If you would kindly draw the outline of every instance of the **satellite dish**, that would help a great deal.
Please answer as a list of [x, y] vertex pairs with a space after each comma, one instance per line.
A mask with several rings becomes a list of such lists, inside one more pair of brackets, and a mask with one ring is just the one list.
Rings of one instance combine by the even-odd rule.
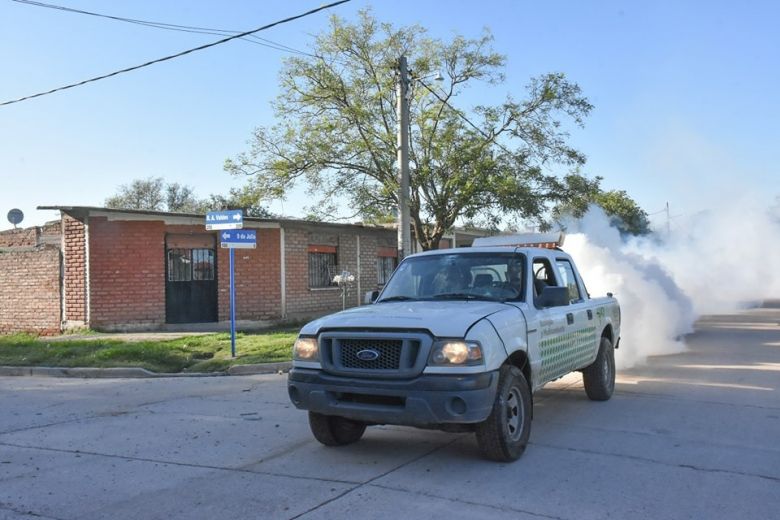
[[24, 215], [22, 211], [18, 209], [14, 208], [9, 211], [7, 215], [8, 221], [14, 225], [14, 228], [23, 221]]

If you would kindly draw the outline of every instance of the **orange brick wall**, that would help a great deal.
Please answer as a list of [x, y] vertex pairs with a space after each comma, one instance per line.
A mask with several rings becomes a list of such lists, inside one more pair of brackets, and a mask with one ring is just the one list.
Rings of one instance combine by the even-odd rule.
[[[0, 331], [25, 330], [55, 334], [63, 326], [88, 326], [100, 329], [141, 329], [158, 328], [165, 324], [166, 234], [207, 234], [203, 225], [166, 225], [163, 220], [110, 220], [94, 216], [80, 220], [64, 213], [61, 220], [42, 227], [7, 231], [0, 235], [0, 277]], [[310, 288], [308, 280], [309, 245], [336, 247], [338, 269], [349, 271], [360, 280], [348, 290], [347, 306], [360, 305], [363, 293], [377, 289], [376, 263], [379, 249], [395, 248], [396, 236], [393, 230], [283, 222], [285, 239], [286, 305], [282, 305], [281, 229], [277, 228], [257, 228], [258, 248], [236, 250], [237, 319], [251, 321], [270, 321], [305, 318], [337, 311], [342, 307], [340, 288]], [[215, 239], [218, 320], [229, 320], [229, 251], [219, 248]]]
[[[90, 217], [86, 228], [80, 221], [64, 215], [65, 245], [65, 316], [70, 321], [87, 320], [89, 326], [99, 329], [157, 328], [165, 324], [165, 244], [166, 234], [206, 234], [203, 225], [167, 225], [162, 221], [108, 220], [104, 217]], [[269, 321], [310, 317], [340, 310], [342, 305], [340, 288], [317, 289], [308, 287], [308, 249], [311, 244], [336, 246], [338, 267], [360, 276], [360, 288], [356, 284], [348, 291], [347, 306], [360, 305], [363, 293], [377, 289], [376, 263], [379, 248], [395, 247], [395, 233], [391, 230], [285, 223], [286, 307], [282, 308], [280, 228], [257, 228], [258, 248], [236, 250], [236, 276], [237, 320]], [[229, 321], [229, 250], [219, 248], [216, 240], [217, 250], [216, 267], [218, 320]], [[85, 253], [89, 251], [89, 277], [85, 271]], [[360, 254], [358, 270], [358, 235]]]
[[60, 332], [61, 319], [60, 314], [60, 251], [55, 245], [35, 248], [26, 248], [15, 251], [8, 250], [0, 251], [0, 333], [17, 332], [32, 332], [40, 334], [56, 334]]
[[67, 215], [63, 214], [62, 226], [64, 235], [63, 246], [63, 321], [78, 325], [85, 325], [87, 318], [86, 302], [87, 292], [86, 284], [85, 227], [82, 222]]
[[[281, 318], [281, 275], [280, 252], [280, 229], [257, 229], [257, 249], [235, 249], [236, 300], [236, 320], [277, 320]], [[219, 249], [217, 258], [218, 286], [218, 307], [220, 320], [230, 320], [229, 281], [229, 249]]]
[[[161, 221], [108, 221], [104, 218], [92, 217], [89, 225], [90, 250], [90, 325], [96, 328], [130, 328], [157, 327], [165, 324], [165, 234], [207, 234], [203, 226], [166, 225]], [[236, 276], [237, 320], [277, 320], [281, 318], [280, 233], [278, 229], [258, 229], [258, 249], [236, 250]], [[229, 250], [219, 248], [219, 242], [215, 240], [217, 248], [216, 266], [219, 320], [229, 320]]]
[[10, 229], [11, 230], [0, 231], [0, 247], [33, 247], [37, 245], [38, 241], [39, 228], [35, 227], [30, 228]]
[[161, 221], [109, 221], [103, 217], [92, 217], [89, 221], [89, 246], [90, 326], [97, 328], [111, 328], [115, 325], [141, 328], [165, 324], [165, 253], [164, 248], [165, 224]]

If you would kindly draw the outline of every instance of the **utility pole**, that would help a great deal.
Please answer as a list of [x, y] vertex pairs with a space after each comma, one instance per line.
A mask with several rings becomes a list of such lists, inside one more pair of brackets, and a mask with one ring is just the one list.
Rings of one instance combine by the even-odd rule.
[[411, 239], [409, 202], [410, 184], [409, 161], [409, 102], [407, 98], [409, 84], [407, 60], [405, 56], [401, 56], [398, 61], [397, 89], [397, 177], [399, 186], [398, 199], [398, 261], [409, 255], [411, 251]]
[[670, 237], [670, 213], [669, 204], [670, 203], [666, 202], [665, 210], [666, 214], [666, 222], [667, 234], [667, 238]]

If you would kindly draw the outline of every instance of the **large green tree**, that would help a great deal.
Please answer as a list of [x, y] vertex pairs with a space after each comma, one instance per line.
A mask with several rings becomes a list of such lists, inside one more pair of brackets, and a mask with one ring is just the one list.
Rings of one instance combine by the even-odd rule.
[[581, 218], [587, 212], [591, 205], [596, 205], [602, 208], [614, 226], [623, 234], [638, 235], [643, 235], [650, 232], [650, 225], [647, 213], [623, 190], [615, 190], [603, 191], [599, 185], [601, 179], [597, 178], [595, 182], [581, 189], [568, 200], [555, 206], [552, 211], [552, 222], [545, 227], [558, 227], [565, 228], [565, 221], [569, 218]]
[[175, 212], [182, 213], [205, 213], [212, 210], [235, 209], [242, 209], [245, 216], [254, 217], [268, 217], [272, 216], [260, 203], [261, 197], [249, 187], [231, 189], [227, 194], [212, 194], [207, 198], [202, 199], [197, 196], [192, 187], [175, 182], [168, 183], [161, 177], [150, 177], [143, 179], [136, 179], [127, 184], [120, 185], [116, 193], [105, 200], [105, 206], [109, 208]]
[[106, 207], [121, 209], [133, 209], [155, 211], [188, 212], [198, 212], [201, 207], [201, 201], [197, 199], [191, 187], [175, 183], [166, 183], [162, 177], [151, 177], [142, 179], [134, 179], [130, 183], [119, 186], [117, 193], [106, 199], [105, 203]]
[[[505, 57], [494, 51], [489, 31], [475, 40], [458, 36], [446, 41], [430, 38], [421, 26], [397, 27], [377, 21], [369, 11], [362, 11], [354, 24], [332, 16], [329, 28], [317, 37], [310, 56], [288, 57], [280, 73], [280, 94], [273, 105], [278, 123], [273, 126], [254, 129], [249, 150], [226, 162], [225, 169], [235, 175], [250, 175], [253, 190], [264, 196], [283, 197], [296, 184], [303, 181], [319, 214], [327, 217], [345, 200], [355, 217], [370, 218], [392, 213], [397, 206], [396, 141], [396, 73], [398, 56], [407, 55], [412, 71], [410, 106], [411, 219], [415, 233], [425, 249], [436, 248], [443, 234], [460, 218], [494, 226], [507, 219], [540, 220], [554, 202], [566, 200], [584, 184], [594, 183], [573, 172], [584, 163], [584, 156], [568, 143], [567, 127], [581, 125], [592, 107], [576, 85], [557, 72], [531, 79], [525, 89], [510, 87], [519, 97], [509, 94], [500, 103], [472, 105], [466, 115], [457, 109], [466, 104], [461, 96], [469, 86], [486, 85], [485, 94], [504, 82]], [[444, 84], [422, 79], [439, 71], [445, 76]], [[568, 175], [551, 176], [552, 170]]]

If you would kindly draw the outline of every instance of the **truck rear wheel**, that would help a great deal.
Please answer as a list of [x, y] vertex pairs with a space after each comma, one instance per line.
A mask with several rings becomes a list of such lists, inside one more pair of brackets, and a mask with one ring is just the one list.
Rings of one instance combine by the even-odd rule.
[[476, 436], [479, 447], [483, 455], [488, 459], [501, 462], [507, 462], [515, 460], [521, 456], [528, 442], [531, 424], [531, 408], [532, 404], [530, 387], [523, 374], [517, 367], [505, 365], [500, 371], [497, 393], [491, 413], [485, 421], [476, 426]]
[[589, 399], [599, 401], [604, 401], [609, 399], [613, 393], [615, 382], [615, 370], [614, 349], [610, 340], [606, 337], [602, 337], [598, 354], [595, 361], [589, 366], [582, 371], [585, 390]]
[[354, 443], [360, 440], [366, 428], [366, 424], [361, 422], [352, 420], [337, 416], [326, 415], [313, 412], [309, 412], [309, 422], [310, 428], [315, 438], [321, 443], [327, 446], [339, 446]]

